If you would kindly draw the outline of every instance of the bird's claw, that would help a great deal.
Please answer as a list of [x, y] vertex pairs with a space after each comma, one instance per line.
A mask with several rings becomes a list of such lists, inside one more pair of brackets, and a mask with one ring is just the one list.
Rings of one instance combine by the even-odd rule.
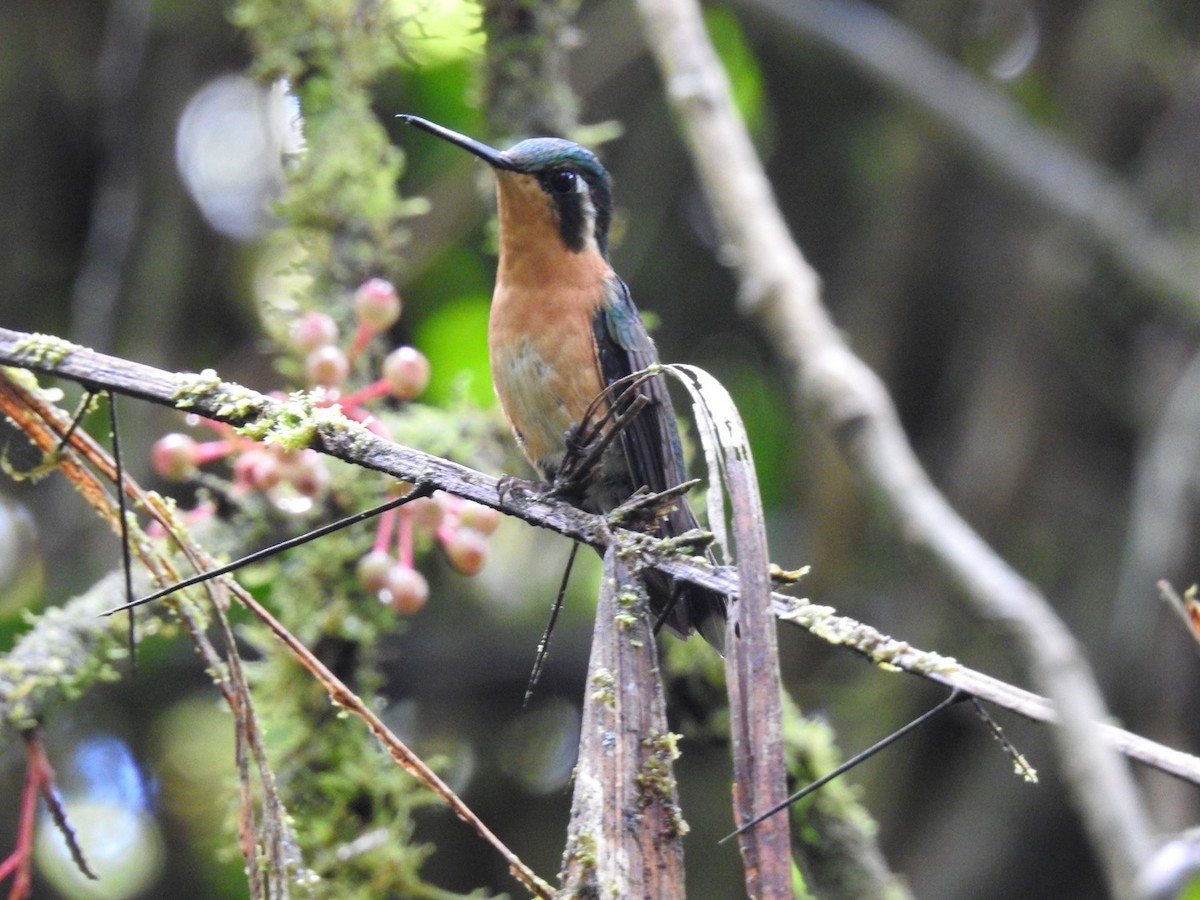
[[681, 502], [680, 498], [699, 482], [697, 478], [656, 493], [649, 493], [644, 487], [638, 490], [628, 499], [609, 513], [609, 520], [614, 524], [626, 523], [630, 527], [637, 527], [642, 524], [651, 525], [658, 520], [667, 516], [676, 505]]
[[546, 482], [525, 479], [510, 475], [502, 475], [497, 481], [497, 493], [501, 503], [506, 503], [518, 495], [522, 495], [529, 499], [536, 499], [551, 495], [554, 486]]

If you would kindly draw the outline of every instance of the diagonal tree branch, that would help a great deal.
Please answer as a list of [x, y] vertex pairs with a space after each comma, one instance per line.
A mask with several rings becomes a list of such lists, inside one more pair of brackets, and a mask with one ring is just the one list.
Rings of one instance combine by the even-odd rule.
[[[599, 548], [617, 543], [646, 557], [643, 561], [675, 577], [738, 597], [737, 573], [714, 568], [700, 559], [662, 551], [658, 541], [641, 534], [610, 529], [603, 519], [556, 500], [501, 488], [497, 478], [380, 438], [326, 410], [318, 410], [323, 420], [308, 423], [312, 439], [323, 451], [353, 464], [440, 489], [483, 504]], [[256, 422], [257, 431], [267, 433], [270, 422], [298, 425], [303, 400], [279, 401], [218, 379], [215, 373], [177, 374], [98, 353], [60, 340], [0, 328], [0, 362], [101, 387], [226, 422]], [[1037, 722], [1059, 722], [1059, 716], [1050, 700], [959, 664], [955, 659], [919, 649], [826, 607], [776, 593], [771, 596], [776, 615], [783, 621], [798, 625], [828, 643], [847, 647], [875, 664], [893, 668], [963, 691]], [[86, 617], [124, 601], [117, 579], [107, 578], [95, 588], [105, 594], [79, 610], [85, 621], [62, 623], [52, 614], [19, 641], [9, 657], [10, 662], [28, 649], [32, 662], [45, 656], [34, 649], [46, 638], [38, 629], [71, 627], [71, 640], [81, 642], [84, 651], [111, 631], [111, 620]], [[1097, 727], [1106, 744], [1138, 761], [1200, 786], [1200, 759], [1105, 723]], [[0, 680], [0, 744], [11, 738], [14, 710], [34, 720], [61, 694], [53, 678], [15, 695], [6, 692], [7, 680]]]
[[743, 307], [762, 322], [764, 334], [774, 339], [777, 354], [792, 368], [796, 396], [803, 399], [835, 437], [847, 461], [885, 513], [911, 542], [927, 550], [980, 616], [996, 621], [1013, 639], [1033, 680], [1054, 701], [1061, 727], [1054, 732], [1062, 766], [1113, 896], [1134, 897], [1134, 884], [1153, 847], [1147, 814], [1128, 770], [1099, 734], [1106, 711], [1102, 696], [1073, 636], [1037, 589], [999, 557], [937, 491], [915, 456], [882, 381], [847, 347], [820, 301], [819, 279], [793, 241], [749, 137], [732, 104], [728, 82], [709, 40], [694, 0], [638, 0], [647, 38], [661, 69], [666, 89], [741, 282]]

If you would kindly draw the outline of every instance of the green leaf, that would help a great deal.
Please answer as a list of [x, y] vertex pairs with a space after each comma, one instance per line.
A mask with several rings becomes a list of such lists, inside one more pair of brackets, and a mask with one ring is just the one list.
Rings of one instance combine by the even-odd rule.
[[704, 17], [711, 40], [729, 78], [734, 103], [748, 129], [753, 133], [760, 131], [765, 117], [765, 105], [763, 81], [758, 61], [746, 40], [743, 30], [731, 10], [719, 7], [709, 7], [704, 10]]
[[428, 403], [445, 406], [461, 401], [464, 396], [479, 407], [490, 407], [495, 404], [487, 353], [487, 326], [490, 302], [486, 296], [476, 294], [464, 296], [440, 305], [427, 316], [417, 329], [415, 343], [429, 359], [432, 373], [430, 383], [423, 398]]

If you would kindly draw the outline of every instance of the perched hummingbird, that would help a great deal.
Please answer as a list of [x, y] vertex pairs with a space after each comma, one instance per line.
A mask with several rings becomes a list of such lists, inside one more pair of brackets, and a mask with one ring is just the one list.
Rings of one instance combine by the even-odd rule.
[[[658, 361], [657, 352], [624, 283], [613, 270], [606, 254], [613, 199], [608, 174], [594, 154], [580, 145], [558, 138], [532, 138], [501, 152], [461, 134], [415, 116], [400, 115], [401, 120], [464, 149], [487, 162], [495, 172], [498, 188], [499, 262], [489, 321], [489, 354], [495, 392], [523, 452], [542, 477], [552, 483], [561, 472], [570, 436], [576, 433], [607, 386]], [[677, 423], [663, 376], [654, 376], [634, 388], [648, 403], [614, 441], [584, 484], [580, 505], [592, 512], [610, 512], [643, 486], [655, 494], [684, 482], [685, 474]], [[725, 597], [651, 570], [646, 580], [652, 612], [682, 637], [696, 630], [719, 650], [724, 644]], [[661, 537], [678, 536], [698, 525], [685, 499], [679, 497], [674, 508], [654, 526]], [[599, 403], [600, 416], [609, 410], [607, 402]], [[628, 395], [619, 405], [627, 409]]]

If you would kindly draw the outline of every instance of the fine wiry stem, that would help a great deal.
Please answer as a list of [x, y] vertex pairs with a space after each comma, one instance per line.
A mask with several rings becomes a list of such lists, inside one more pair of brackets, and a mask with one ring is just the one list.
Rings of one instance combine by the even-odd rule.
[[130, 551], [128, 514], [123, 461], [120, 446], [117, 399], [115, 394], [109, 394], [108, 402], [112, 444], [112, 453], [116, 476], [116, 494], [118, 505], [119, 526], [118, 531], [121, 547], [122, 570], [124, 574], [126, 603], [126, 608], [130, 608], [127, 637], [131, 670], [135, 675], [137, 670], [136, 659], [136, 619], [132, 612], [133, 598], [131, 550]]
[[[107, 616], [143, 605], [184, 589], [235, 571], [365, 520], [427, 495], [428, 491], [420, 485], [404, 496], [393, 498], [370, 509], [354, 513], [290, 539], [272, 545], [261, 550], [250, 553], [222, 566], [201, 572], [142, 597], [128, 600], [120, 605], [104, 611], [101, 615]], [[124, 563], [127, 571], [129, 561], [126, 556]]]
[[955, 689], [948, 697], [924, 713], [857, 754], [789, 796], [784, 801], [722, 838], [718, 843], [723, 844], [756, 825], [764, 819], [776, 814], [849, 771], [931, 720], [950, 706], [968, 699], [966, 695]]
[[573, 543], [563, 571], [563, 576], [549, 615], [545, 628], [537, 646], [534, 664], [529, 677], [523, 700], [523, 708], [528, 706], [542, 673], [543, 668], [548, 655], [550, 641], [559, 616], [561, 612], [570, 578], [578, 552], [579, 544]]

